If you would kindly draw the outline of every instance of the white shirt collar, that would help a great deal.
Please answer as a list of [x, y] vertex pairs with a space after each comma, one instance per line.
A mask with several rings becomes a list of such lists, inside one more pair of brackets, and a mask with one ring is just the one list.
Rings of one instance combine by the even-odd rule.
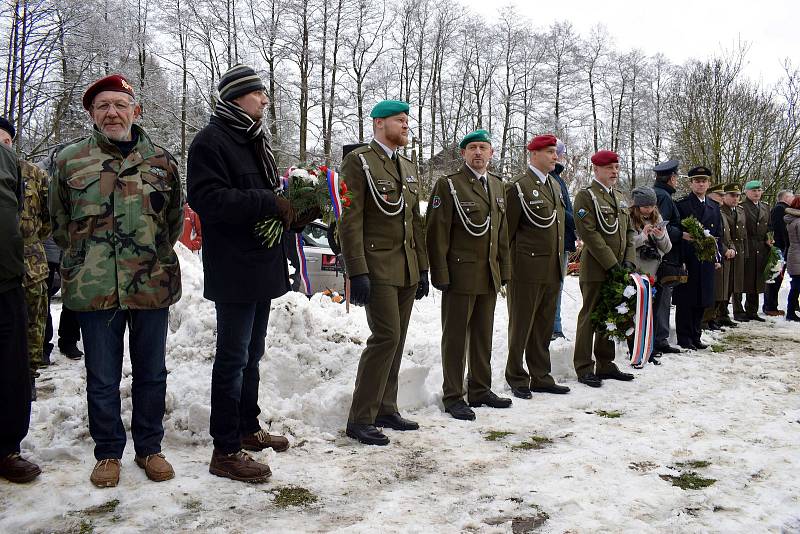
[[538, 169], [535, 167], [529, 164], [528, 166], [531, 170], [539, 179], [542, 184], [546, 183], [547, 177], [547, 176]]
[[486, 173], [482, 174], [477, 171], [465, 163], [465, 166], [474, 174], [476, 178], [480, 179], [482, 177], [488, 181], [488, 170]]
[[611, 188], [607, 187], [596, 179], [596, 177], [593, 177], [593, 181], [597, 183], [606, 193], [611, 194]]
[[389, 158], [393, 157], [396, 151], [390, 149], [385, 145], [379, 141], [377, 139], [373, 138], [376, 143], [383, 149]]

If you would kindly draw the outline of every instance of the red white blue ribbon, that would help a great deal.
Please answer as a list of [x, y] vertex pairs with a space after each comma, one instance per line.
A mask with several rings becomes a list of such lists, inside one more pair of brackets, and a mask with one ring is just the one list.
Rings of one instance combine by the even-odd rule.
[[304, 251], [304, 242], [302, 233], [295, 233], [295, 246], [299, 264], [298, 275], [300, 278], [300, 288], [307, 296], [312, 294], [310, 279], [308, 275], [307, 260]]
[[326, 176], [327, 184], [334, 215], [336, 220], [340, 218], [342, 211], [342, 203], [339, 190], [339, 175], [333, 168], [328, 168]]
[[639, 366], [649, 361], [653, 348], [653, 312], [652, 308], [653, 294], [653, 289], [649, 277], [638, 273], [631, 273], [630, 276], [632, 278], [636, 292], [636, 312], [634, 318], [634, 338], [633, 349], [631, 353], [631, 365]]

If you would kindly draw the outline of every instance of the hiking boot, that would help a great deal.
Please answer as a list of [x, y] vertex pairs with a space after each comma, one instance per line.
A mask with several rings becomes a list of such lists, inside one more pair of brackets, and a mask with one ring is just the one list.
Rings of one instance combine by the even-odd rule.
[[174, 470], [169, 462], [165, 458], [164, 453], [157, 453], [142, 457], [136, 456], [135, 461], [136, 465], [145, 470], [146, 476], [151, 480], [157, 482], [165, 481], [174, 478]]
[[111, 459], [98, 460], [91, 474], [90, 479], [95, 486], [100, 488], [111, 487], [115, 487], [119, 484], [120, 468], [120, 459], [109, 458]]
[[63, 346], [59, 345], [59, 350], [66, 358], [74, 360], [78, 360], [82, 358], [84, 354], [76, 345]]
[[271, 435], [262, 429], [257, 432], [241, 437], [241, 448], [250, 451], [261, 451], [267, 448], [271, 448], [277, 452], [281, 452], [286, 451], [289, 447], [289, 443], [288, 439], [282, 436], [275, 435]]
[[21, 457], [20, 454], [15, 452], [6, 456], [0, 460], [0, 477], [4, 478], [13, 483], [25, 483], [30, 482], [37, 478], [41, 472], [39, 466]]
[[255, 460], [242, 450], [229, 454], [222, 453], [214, 449], [209, 467], [209, 472], [217, 476], [229, 478], [234, 480], [252, 483], [262, 483], [267, 481], [271, 475], [271, 471], [268, 465], [260, 463]]

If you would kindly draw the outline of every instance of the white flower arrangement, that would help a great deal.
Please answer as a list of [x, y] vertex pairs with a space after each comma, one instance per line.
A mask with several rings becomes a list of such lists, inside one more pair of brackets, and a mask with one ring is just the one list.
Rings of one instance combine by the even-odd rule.
[[[636, 294], [636, 289], [631, 285], [627, 285], [623, 292], [623, 296], [627, 299], [630, 298]], [[619, 313], [623, 313], [625, 312], [621, 312]]]

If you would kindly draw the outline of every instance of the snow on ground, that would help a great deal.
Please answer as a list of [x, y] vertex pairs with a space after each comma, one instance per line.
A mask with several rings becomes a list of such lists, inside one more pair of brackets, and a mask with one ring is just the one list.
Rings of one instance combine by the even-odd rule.
[[[415, 304], [401, 374], [400, 401], [403, 414], [421, 422], [420, 432], [387, 432], [393, 442], [385, 448], [360, 445], [343, 435], [358, 359], [368, 332], [363, 308], [350, 312], [324, 298], [291, 294], [274, 301], [261, 376], [262, 419], [273, 431], [289, 435], [293, 446], [287, 453], [257, 452], [254, 457], [270, 464], [274, 475], [267, 485], [249, 485], [211, 476], [207, 469], [212, 449], [208, 431], [211, 364], [214, 352], [214, 305], [202, 298], [202, 271], [198, 258], [180, 248], [185, 296], [171, 311], [167, 361], [169, 371], [164, 451], [178, 472], [174, 481], [151, 483], [135, 464], [129, 436], [119, 488], [99, 490], [87, 480], [94, 463], [87, 423], [84, 366], [54, 354], [57, 364], [43, 372], [23, 453], [41, 465], [44, 473], [34, 484], [19, 486], [0, 481], [0, 532], [323, 532], [555, 532], [800, 532], [800, 391], [798, 327], [781, 320], [743, 325], [727, 334], [704, 337], [719, 350], [664, 356], [662, 366], [636, 370], [633, 383], [606, 382], [598, 391], [577, 383], [571, 366], [572, 342], [560, 340], [551, 345], [555, 377], [573, 388], [567, 396], [539, 395], [528, 401], [517, 399], [509, 410], [477, 409], [477, 422], [455, 421], [441, 410], [439, 293]], [[493, 352], [494, 391], [509, 395], [504, 379], [507, 315], [504, 299], [498, 299]], [[577, 279], [568, 278], [563, 302], [565, 334], [572, 341], [580, 297]], [[304, 506], [280, 506], [286, 487], [305, 487], [317, 500]], [[680, 489], [668, 480], [690, 472], [717, 482], [703, 489]], [[125, 424], [130, 420], [130, 364], [125, 364], [122, 391]], [[628, 369], [622, 348], [618, 348], [618, 366]]]

